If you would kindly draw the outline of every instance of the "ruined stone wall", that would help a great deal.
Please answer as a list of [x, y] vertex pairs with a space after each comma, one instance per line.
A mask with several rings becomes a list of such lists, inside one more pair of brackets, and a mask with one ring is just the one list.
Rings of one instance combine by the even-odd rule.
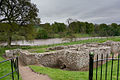
[[38, 61], [35, 56], [36, 54], [35, 53], [31, 53], [26, 50], [22, 50], [21, 49], [19, 58], [21, 62], [25, 65], [31, 65], [38, 64]]
[[36, 55], [36, 57], [38, 60], [39, 64], [41, 64], [47, 67], [57, 67], [61, 68], [59, 67], [64, 67], [64, 65], [65, 65], [67, 69], [74, 70], [79, 70], [83, 67], [87, 66], [89, 62], [89, 54], [90, 52], [94, 52], [96, 57], [97, 53], [99, 55], [103, 54], [101, 53], [108, 54], [110, 55], [111, 51], [111, 48], [110, 47], [106, 47], [94, 48], [91, 47], [91, 48], [84, 49], [76, 51], [75, 48], [68, 49], [57, 51], [44, 53], [40, 53]]
[[104, 43], [98, 43], [82, 44], [73, 45], [65, 46], [61, 46], [49, 48], [47, 49], [52, 50], [56, 50], [56, 51], [41, 53], [31, 53], [27, 51], [22, 50], [20, 52], [19, 50], [20, 56], [20, 58], [23, 63], [27, 65], [40, 64], [47, 67], [51, 67], [66, 68], [72, 70], [79, 70], [84, 67], [87, 66], [88, 66], [89, 60], [89, 54], [90, 52], [94, 52], [95, 56], [94, 58], [96, 59], [96, 55], [98, 54], [99, 55], [99, 59], [101, 58], [101, 54], [103, 54], [105, 59], [107, 53], [109, 56], [111, 53], [112, 52], [118, 53], [120, 50], [120, 43], [118, 42], [106, 42]]

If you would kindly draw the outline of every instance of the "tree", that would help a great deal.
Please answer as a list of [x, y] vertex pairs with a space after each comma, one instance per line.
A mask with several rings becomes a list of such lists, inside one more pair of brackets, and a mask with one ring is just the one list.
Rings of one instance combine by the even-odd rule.
[[95, 35], [98, 35], [99, 33], [99, 25], [98, 24], [94, 24], [94, 31]]
[[93, 34], [94, 32], [94, 24], [86, 22], [86, 33], [89, 34]]
[[99, 27], [99, 33], [97, 33], [101, 36], [108, 36], [110, 32], [110, 29], [108, 25], [104, 24], [100, 24]]
[[75, 21], [71, 18], [69, 18], [65, 21], [69, 24], [68, 25], [73, 22]]
[[112, 23], [110, 26], [110, 30], [111, 34], [109, 35], [114, 36], [119, 36], [120, 31], [119, 33], [120, 28], [119, 27], [116, 23]]
[[66, 29], [66, 25], [63, 23], [54, 22], [52, 25], [52, 29], [54, 32], [55, 33], [60, 33], [65, 31]]
[[73, 30], [69, 28], [68, 28], [64, 34], [63, 42], [65, 40], [66, 42], [66, 40], [70, 42], [75, 41], [76, 41], [76, 37], [73, 33]]
[[40, 27], [37, 33], [37, 39], [45, 39], [49, 38], [48, 33], [45, 29], [41, 28]]
[[[36, 14], [40, 11], [35, 7], [37, 6], [29, 1], [31, 0], [0, 0], [0, 34], [2, 34], [6, 35], [7, 43], [8, 41], [8, 46], [12, 45], [11, 44], [12, 39], [13, 41], [13, 37], [14, 35], [25, 36], [23, 37], [27, 40], [32, 39], [34, 32], [34, 28], [32, 27], [34, 24], [38, 24], [40, 23], [40, 19], [36, 17], [39, 16]], [[5, 26], [7, 27], [4, 27]]]
[[45, 23], [43, 26], [43, 27], [47, 32], [49, 37], [53, 37], [54, 36], [51, 25], [49, 24], [51, 23]]
[[86, 24], [83, 22], [78, 22], [79, 26], [79, 32], [82, 33], [86, 33]]

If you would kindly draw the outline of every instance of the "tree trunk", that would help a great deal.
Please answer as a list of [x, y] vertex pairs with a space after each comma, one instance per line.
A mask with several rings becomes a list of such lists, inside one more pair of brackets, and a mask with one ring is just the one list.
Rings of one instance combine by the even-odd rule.
[[8, 38], [8, 47], [11, 47], [12, 37], [10, 35]]

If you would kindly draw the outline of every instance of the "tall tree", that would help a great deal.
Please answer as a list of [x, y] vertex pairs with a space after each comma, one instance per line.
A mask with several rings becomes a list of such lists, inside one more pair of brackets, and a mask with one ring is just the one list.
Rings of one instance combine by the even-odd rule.
[[54, 22], [52, 25], [52, 31], [53, 29], [54, 33], [58, 33], [63, 32], [66, 30], [66, 25], [63, 23]]
[[112, 23], [110, 26], [111, 37], [112, 36], [119, 36], [119, 32], [120, 34], [119, 29], [120, 29], [118, 25], [116, 23]]
[[86, 33], [89, 34], [93, 34], [94, 32], [94, 24], [92, 23], [85, 22], [86, 24]]
[[97, 33], [101, 36], [108, 36], [110, 32], [110, 29], [108, 25], [106, 24], [100, 24], [99, 27], [99, 33]]
[[[36, 14], [40, 11], [36, 8], [36, 5], [30, 2], [32, 1], [29, 0], [0, 0], [0, 26], [1, 24], [0, 29], [0, 34], [2, 34], [6, 35], [6, 39], [7, 39], [9, 47], [11, 44], [12, 39], [13, 41], [13, 36], [15, 35], [24, 36], [26, 40], [32, 39], [33, 34], [34, 30], [34, 28], [32, 27], [34, 24], [38, 24], [40, 23], [40, 19], [36, 17], [39, 16]], [[7, 27], [4, 27], [5, 26]]]
[[68, 23], [68, 27], [70, 23], [74, 22], [75, 21], [71, 18], [69, 18], [65, 21]]

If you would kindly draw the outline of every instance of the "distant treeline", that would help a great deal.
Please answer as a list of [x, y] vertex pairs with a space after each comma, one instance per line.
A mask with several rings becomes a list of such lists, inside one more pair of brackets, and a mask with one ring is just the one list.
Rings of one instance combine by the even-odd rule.
[[[13, 25], [11, 26], [7, 23], [0, 23], [0, 41], [8, 41], [8, 39], [12, 40], [10, 41], [17, 40], [27, 40], [40, 39], [57, 38], [63, 38], [68, 39], [68, 38], [72, 40], [74, 38], [79, 37], [83, 37], [100, 36], [102, 37], [107, 36], [105, 37], [110, 36], [120, 36], [120, 23], [119, 25], [115, 23], [109, 24], [111, 25], [103, 24], [96, 24], [85, 22], [75, 21], [71, 21], [73, 22], [69, 22], [68, 25], [67, 25], [63, 23], [55, 22], [51, 24], [50, 23], [40, 24], [35, 26], [31, 24], [22, 26], [17, 25], [19, 24], [11, 23]], [[13, 36], [11, 38], [8, 38], [10, 34], [11, 35]]]
[[53, 24], [48, 23], [42, 24], [35, 26], [37, 30], [36, 34], [36, 38], [39, 39], [53, 38], [56, 37], [71, 37], [69, 36], [76, 37], [72, 34], [86, 34], [94, 36], [120, 36], [120, 25], [119, 25], [115, 23], [109, 24], [111, 25], [103, 24], [95, 24], [86, 22], [74, 21], [70, 23], [68, 24], [70, 25], [67, 25], [63, 23], [54, 22]]

